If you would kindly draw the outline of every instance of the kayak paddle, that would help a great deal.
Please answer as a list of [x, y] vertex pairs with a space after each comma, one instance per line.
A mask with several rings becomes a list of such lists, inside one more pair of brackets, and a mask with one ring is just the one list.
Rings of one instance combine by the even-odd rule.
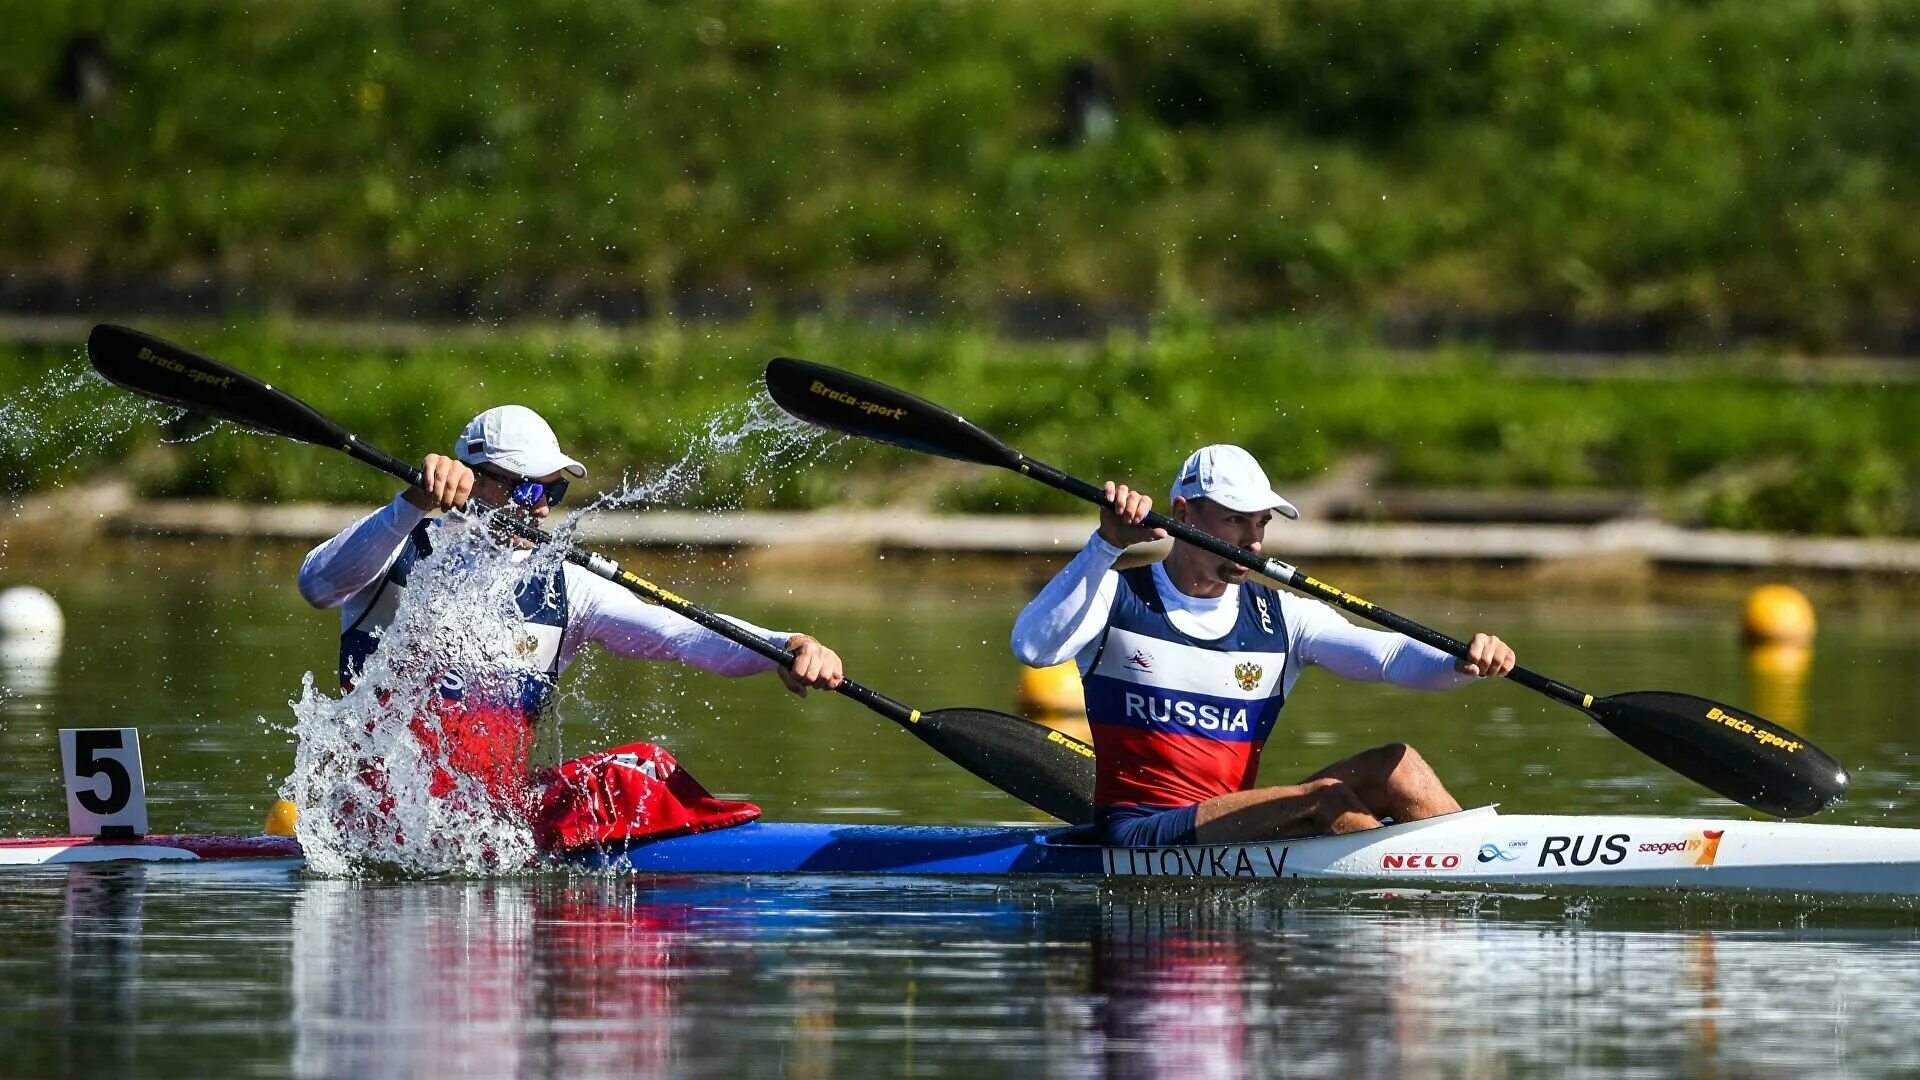
[[[181, 346], [123, 326], [97, 325], [88, 338], [88, 354], [95, 368], [109, 382], [136, 393], [272, 435], [342, 451], [413, 486], [423, 486], [420, 470], [366, 442], [289, 393]], [[984, 709], [953, 708], [924, 713], [847, 679], [836, 690], [907, 729], [937, 751], [990, 784], [1056, 817], [1079, 825], [1093, 820], [1094, 752], [1085, 743], [1025, 718]], [[630, 572], [608, 558], [567, 545], [566, 559], [789, 669], [794, 653], [755, 636], [720, 616]], [[537, 545], [554, 539], [535, 525], [508, 513], [494, 518], [495, 522]]]
[[[1835, 760], [1806, 739], [1751, 712], [1687, 694], [1659, 691], [1636, 691], [1599, 698], [1521, 667], [1514, 667], [1507, 678], [1583, 712], [1618, 737], [1667, 767], [1734, 801], [1782, 818], [1802, 817], [1828, 807], [1846, 792], [1849, 775]], [[770, 396], [788, 413], [816, 425], [926, 453], [1015, 471], [1100, 506], [1107, 502], [1103, 490], [1026, 456], [950, 410], [875, 380], [807, 361], [777, 357], [764, 375]], [[1375, 623], [1462, 659], [1468, 654], [1465, 643], [1306, 575], [1290, 564], [1257, 555], [1153, 511], [1143, 523], [1276, 580], [1300, 592], [1355, 613]]]

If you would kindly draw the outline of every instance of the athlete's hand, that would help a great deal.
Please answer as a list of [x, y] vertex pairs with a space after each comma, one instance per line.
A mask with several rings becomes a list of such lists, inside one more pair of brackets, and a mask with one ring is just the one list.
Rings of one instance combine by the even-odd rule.
[[795, 662], [791, 668], [783, 666], [779, 670], [780, 677], [787, 687], [799, 696], [805, 696], [809, 687], [836, 689], [844, 680], [842, 661], [835, 652], [808, 635], [796, 634], [788, 639], [786, 647], [795, 654]]
[[1469, 644], [1468, 657], [1456, 661], [1456, 670], [1464, 674], [1477, 677], [1506, 677], [1517, 663], [1514, 651], [1500, 639], [1494, 636], [1482, 633], [1474, 636]]
[[1144, 527], [1140, 524], [1153, 507], [1152, 499], [1144, 493], [1107, 481], [1104, 486], [1104, 493], [1107, 503], [1101, 508], [1099, 534], [1108, 543], [1121, 548], [1165, 538], [1165, 529]]
[[430, 453], [422, 460], [424, 487], [410, 487], [405, 494], [410, 504], [424, 511], [455, 509], [465, 504], [471, 494], [475, 475], [472, 469], [458, 460]]

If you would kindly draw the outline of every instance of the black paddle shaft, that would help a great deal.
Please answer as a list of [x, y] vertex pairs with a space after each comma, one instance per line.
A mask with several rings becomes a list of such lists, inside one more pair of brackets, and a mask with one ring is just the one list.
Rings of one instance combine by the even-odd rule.
[[[89, 335], [89, 354], [97, 370], [114, 384], [157, 400], [225, 419], [251, 429], [341, 451], [418, 489], [426, 486], [421, 469], [365, 441], [289, 393], [176, 344], [129, 328], [102, 324]], [[565, 558], [787, 668], [795, 663], [795, 654], [756, 636], [712, 612], [621, 568], [616, 561], [567, 545]], [[916, 711], [869, 688], [847, 681], [839, 690], [894, 720], [904, 722]], [[536, 525], [512, 514], [493, 514], [491, 525], [538, 546], [554, 542], [554, 538]], [[475, 504], [477, 510], [497, 509]]]
[[[359, 438], [293, 395], [177, 344], [128, 328], [102, 323], [89, 334], [88, 354], [96, 370], [108, 381], [143, 396], [220, 418], [250, 429], [342, 451], [415, 487], [425, 487], [420, 469]], [[1092, 747], [1030, 720], [989, 710], [949, 709], [923, 713], [857, 682], [845, 679], [835, 690], [907, 729], [924, 742], [985, 781], [1046, 812], [1076, 824], [1092, 820], [1094, 776]], [[784, 667], [793, 667], [795, 654], [627, 570], [613, 560], [567, 544], [565, 559]], [[512, 514], [493, 514], [492, 524], [538, 546], [557, 541], [534, 524]]]
[[[1805, 739], [1752, 713], [1691, 695], [1643, 690], [1598, 698], [1524, 668], [1512, 670], [1510, 679], [1576, 709], [1655, 760], [1733, 800], [1781, 817], [1798, 817], [1825, 808], [1844, 794], [1850, 779], [1836, 761]], [[765, 378], [769, 394], [786, 411], [816, 425], [926, 453], [1016, 471], [1099, 506], [1108, 503], [1103, 490], [1020, 453], [991, 434], [941, 406], [875, 380], [808, 361], [782, 357], [769, 362]], [[1454, 656], [1464, 659], [1469, 648], [1458, 640], [1304, 574], [1294, 566], [1247, 551], [1159, 513], [1151, 513], [1145, 522], [1200, 548]]]
[[[1756, 714], [1730, 706], [1679, 693], [1639, 691], [1599, 698], [1518, 665], [1507, 678], [1587, 714], [1619, 738], [1672, 769], [1737, 802], [1780, 817], [1800, 817], [1822, 810], [1843, 796], [1850, 782], [1847, 771], [1816, 745]], [[1153, 510], [1142, 523], [1276, 580], [1296, 590], [1354, 612], [1379, 625], [1464, 660], [1470, 647], [1457, 639], [1314, 578], [1277, 559], [1266, 559]], [[1104, 490], [1021, 454], [1018, 470], [1065, 492], [1104, 506], [1107, 500]]]
[[[1039, 809], [1076, 825], [1093, 821], [1094, 755], [1090, 746], [1025, 718], [978, 709], [947, 709], [924, 713], [849, 678], [832, 689], [903, 727], [938, 752], [990, 784]], [[797, 662], [795, 654], [750, 632], [715, 613], [625, 569], [612, 559], [568, 544], [564, 558], [789, 669]], [[418, 487], [424, 479], [416, 468], [356, 439], [347, 452]], [[491, 518], [493, 524], [537, 545], [556, 541], [528, 520], [500, 512]]]
[[[1469, 657], [1469, 644], [1298, 571], [1297, 567], [1277, 559], [1265, 558], [1156, 511], [1149, 511], [1142, 524], [1166, 530], [1169, 535], [1269, 577], [1293, 589], [1354, 612], [1375, 623], [1461, 659]], [[1103, 489], [1021, 454], [1018, 470], [1048, 485], [1101, 506], [1108, 501]], [[1574, 707], [1589, 711], [1594, 699], [1589, 694], [1518, 665], [1507, 676], [1511, 680]]]

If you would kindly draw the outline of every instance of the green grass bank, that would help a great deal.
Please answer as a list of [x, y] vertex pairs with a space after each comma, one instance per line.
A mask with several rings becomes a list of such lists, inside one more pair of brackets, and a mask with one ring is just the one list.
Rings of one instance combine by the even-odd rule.
[[[1181, 456], [1206, 441], [1237, 441], [1257, 453], [1280, 484], [1307, 481], [1351, 453], [1378, 454], [1385, 483], [1475, 488], [1630, 489], [1656, 494], [1670, 519], [1699, 524], [1848, 536], [1919, 532], [1908, 489], [1920, 469], [1920, 383], [1794, 379], [1757, 360], [1669, 360], [1617, 367], [1591, 379], [1460, 348], [1409, 358], [1337, 329], [1288, 323], [1218, 327], [1165, 319], [1145, 339], [1127, 334], [1088, 344], [1015, 343], [960, 329], [887, 330], [810, 321], [715, 327], [688, 324], [617, 332], [575, 328], [502, 332], [464, 343], [399, 351], [297, 345], [268, 325], [242, 330], [153, 328], [298, 394], [364, 437], [404, 457], [446, 450], [465, 419], [489, 405], [518, 400], [547, 414], [571, 450], [595, 469], [592, 486], [615, 487], [623, 470], [671, 506], [789, 508], [913, 502], [952, 510], [1061, 511], [1063, 497], [1006, 473], [938, 461], [878, 445], [773, 431], [734, 440], [752, 415], [774, 415], [757, 382], [767, 358], [789, 354], [858, 370], [950, 406], [1026, 452], [1088, 478], [1118, 477], [1159, 492]], [[130, 477], [149, 495], [376, 501], [392, 482], [336, 453], [178, 419], [91, 378], [78, 347], [0, 350], [0, 464], [16, 493], [109, 473]]]
[[[14, 274], [239, 283], [264, 310], [306, 291], [361, 304], [443, 288], [573, 290], [741, 287], [838, 297], [870, 292], [942, 297], [963, 313], [993, 297], [1048, 294], [1169, 311], [1556, 311], [1773, 318], [1787, 340], [1818, 349], [1857, 319], [1909, 319], [1920, 306], [1920, 139], [1920, 6], [1880, 0], [1526, 2], [1522, 0], [1172, 3], [741, 0], [715, 4], [278, 2], [80, 0], [14, 6], [0, 55], [0, 268]], [[1074, 81], [1111, 96], [1107, 114], [1062, 110]]]

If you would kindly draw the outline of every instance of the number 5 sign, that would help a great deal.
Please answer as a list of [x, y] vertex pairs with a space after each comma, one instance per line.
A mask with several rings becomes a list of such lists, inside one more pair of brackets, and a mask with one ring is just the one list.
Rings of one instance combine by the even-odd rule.
[[133, 728], [112, 729], [60, 729], [59, 736], [71, 834], [77, 836], [145, 836], [148, 824], [137, 729]]

